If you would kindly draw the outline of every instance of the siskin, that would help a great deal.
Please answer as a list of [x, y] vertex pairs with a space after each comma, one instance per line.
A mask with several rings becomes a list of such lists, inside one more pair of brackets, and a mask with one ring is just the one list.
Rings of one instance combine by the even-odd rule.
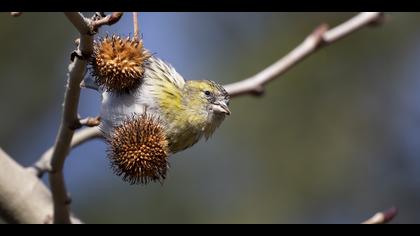
[[[122, 93], [115, 89], [101, 85], [98, 90], [102, 93], [101, 112], [101, 127], [111, 146], [111, 159], [116, 163], [119, 174], [138, 173], [133, 176], [129, 175], [125, 177], [132, 183], [140, 182], [144, 183], [148, 180], [160, 180], [164, 178], [163, 166], [168, 165], [161, 161], [156, 172], [156, 165], [150, 165], [153, 161], [154, 153], [160, 153], [168, 156], [188, 148], [198, 142], [202, 137], [209, 138], [224, 120], [226, 115], [230, 115], [229, 104], [229, 96], [225, 89], [217, 83], [209, 80], [185, 80], [172, 66], [155, 56], [151, 56], [145, 49], [141, 48], [146, 57], [138, 55], [133, 58], [143, 58], [141, 65], [144, 68], [132, 70], [142, 72], [141, 77], [131, 89], [124, 88], [127, 92]], [[138, 151], [139, 147], [162, 147], [158, 152], [141, 154], [146, 150]], [[158, 137], [159, 143], [152, 143], [143, 137], [146, 135]], [[137, 165], [128, 165], [130, 169], [126, 170], [120, 166], [127, 166], [127, 163], [137, 163]], [[120, 165], [120, 160], [124, 160], [125, 165]], [[132, 138], [121, 138], [125, 135]], [[139, 126], [140, 123], [148, 125]], [[139, 160], [138, 162], [132, 161], [134, 159]], [[131, 68], [125, 68], [127, 72]], [[157, 155], [162, 161], [161, 155]], [[133, 167], [137, 171], [132, 171]], [[131, 63], [137, 65], [140, 63]]]

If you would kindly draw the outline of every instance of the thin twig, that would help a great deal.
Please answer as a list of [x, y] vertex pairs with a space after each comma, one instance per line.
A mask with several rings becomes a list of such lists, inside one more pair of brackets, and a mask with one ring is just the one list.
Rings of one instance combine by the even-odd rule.
[[138, 16], [137, 12], [132, 12], [133, 20], [133, 27], [134, 35], [134, 39], [138, 40], [139, 38], [139, 29], [138, 20]]
[[10, 15], [14, 17], [16, 17], [20, 16], [23, 12], [10, 12]]
[[323, 46], [326, 46], [339, 40], [361, 28], [376, 22], [382, 22], [383, 13], [377, 12], [363, 12], [338, 26], [332, 29], [328, 30], [327, 25], [323, 24], [315, 29], [313, 33], [308, 36], [301, 44], [285, 56], [270, 66], [253, 76], [238, 82], [230, 84], [224, 86], [231, 97], [234, 97], [247, 94], [255, 95], [259, 95], [263, 94], [265, 85], [278, 77], [319, 49]]
[[[98, 127], [94, 127], [90, 128], [86, 128], [76, 132], [75, 133], [73, 137], [70, 145], [70, 149], [76, 148], [78, 146], [90, 140], [98, 138], [103, 138], [102, 133]], [[32, 172], [39, 177], [42, 177], [45, 172], [51, 171], [51, 161], [53, 150], [54, 147], [52, 147], [45, 151], [36, 163], [31, 167], [27, 168], [28, 170]]]
[[393, 219], [394, 219], [398, 212], [397, 208], [395, 207], [393, 207], [385, 211], [376, 213], [376, 214], [367, 220], [361, 223], [364, 224], [384, 224], [389, 222]]
[[92, 127], [98, 126], [100, 123], [100, 116], [95, 116], [97, 117], [87, 117], [83, 119], [79, 120], [79, 122], [81, 126]]
[[114, 24], [119, 21], [123, 14], [123, 12], [112, 12], [111, 14], [104, 17], [100, 19], [93, 21], [92, 22], [92, 27], [93, 31], [97, 31], [97, 29], [101, 26], [106, 25], [110, 25]]
[[[100, 116], [95, 116], [97, 117], [90, 117], [82, 118], [84, 119], [79, 118], [78, 121], [73, 124], [74, 125], [69, 127], [74, 130], [75, 130], [80, 128], [84, 126], [89, 127], [94, 127], [100, 125]], [[79, 115], [77, 116], [79, 117]]]

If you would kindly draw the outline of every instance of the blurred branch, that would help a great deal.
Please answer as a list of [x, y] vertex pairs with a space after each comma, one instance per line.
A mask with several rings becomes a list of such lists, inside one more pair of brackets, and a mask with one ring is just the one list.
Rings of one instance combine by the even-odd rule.
[[[76, 132], [74, 135], [70, 144], [70, 149], [72, 149], [90, 140], [103, 137], [102, 133], [98, 127], [93, 127], [91, 128], [86, 128]], [[45, 173], [51, 170], [51, 161], [53, 150], [54, 147], [52, 147], [47, 150], [33, 166], [34, 167], [29, 167], [28, 170], [32, 172], [39, 177], [42, 177], [44, 173]]]
[[10, 12], [10, 15], [14, 17], [16, 17], [20, 16], [23, 12]]
[[[51, 223], [52, 212], [53, 206], [50, 192], [43, 182], [35, 175], [29, 171], [28, 171], [16, 162], [6, 153], [0, 148], [0, 164], [1, 168], [0, 175], [0, 216], [8, 223], [33, 224]], [[81, 223], [80, 220], [72, 216], [70, 221], [73, 223]]]
[[381, 23], [384, 16], [383, 13], [377, 12], [363, 12], [334, 28], [329, 30], [327, 25], [323, 24], [318, 27], [297, 47], [285, 56], [270, 66], [266, 68], [257, 74], [244, 80], [230, 84], [224, 86], [231, 97], [234, 97], [247, 94], [258, 96], [263, 94], [265, 85], [284, 73], [310, 55], [321, 48], [337, 41], [352, 33], [353, 33], [362, 28], [369, 25], [373, 25], [376, 23]]
[[389, 222], [393, 219], [394, 219], [398, 212], [397, 208], [395, 207], [393, 207], [385, 211], [376, 213], [376, 214], [367, 220], [361, 223], [364, 224], [384, 224]]
[[80, 91], [80, 84], [85, 74], [87, 63], [86, 57], [90, 56], [93, 50], [93, 36], [90, 29], [90, 19], [85, 18], [81, 13], [71, 12], [66, 12], [65, 15], [73, 25], [80, 33], [80, 43], [76, 51], [79, 56], [74, 58], [74, 61], [70, 63], [68, 70], [68, 79], [64, 98], [63, 111], [60, 125], [54, 146], [52, 151], [51, 164], [51, 169], [49, 175], [49, 180], [53, 198], [54, 211], [53, 218], [53, 223], [71, 223], [69, 215], [70, 211], [69, 208], [70, 200], [67, 194], [63, 173], [63, 168], [66, 156], [69, 152], [74, 131], [74, 127], [78, 124], [77, 110], [79, 101]]

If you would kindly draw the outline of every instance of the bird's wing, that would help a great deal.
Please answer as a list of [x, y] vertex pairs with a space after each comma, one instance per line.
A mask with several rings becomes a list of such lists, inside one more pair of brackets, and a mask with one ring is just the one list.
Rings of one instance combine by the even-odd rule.
[[146, 69], [147, 77], [154, 79], [164, 80], [171, 83], [180, 89], [184, 88], [185, 81], [183, 77], [176, 71], [174, 67], [160, 59], [154, 56], [152, 56], [149, 60], [149, 61], [146, 65]]
[[181, 75], [169, 64], [156, 57], [153, 56], [146, 61], [145, 67], [144, 80], [138, 94], [138, 103], [144, 104], [148, 111], [167, 118], [171, 113], [178, 114], [171, 111], [179, 111], [181, 107], [182, 97], [182, 93], [185, 83], [185, 81]]

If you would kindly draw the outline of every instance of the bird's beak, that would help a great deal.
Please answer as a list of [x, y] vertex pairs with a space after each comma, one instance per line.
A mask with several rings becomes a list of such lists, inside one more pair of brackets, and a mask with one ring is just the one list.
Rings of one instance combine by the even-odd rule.
[[218, 102], [214, 104], [213, 105], [213, 110], [216, 112], [223, 113], [227, 115], [230, 115], [231, 113], [226, 103], [224, 102]]

